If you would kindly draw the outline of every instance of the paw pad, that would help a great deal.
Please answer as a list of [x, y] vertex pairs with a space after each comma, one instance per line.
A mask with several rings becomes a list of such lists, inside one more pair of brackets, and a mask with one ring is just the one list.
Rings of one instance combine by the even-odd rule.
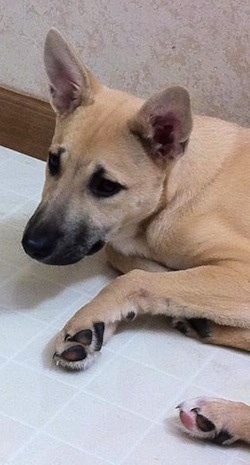
[[65, 338], [65, 341], [72, 341], [80, 343], [84, 345], [89, 345], [91, 344], [93, 335], [91, 330], [89, 329], [85, 329], [87, 330], [83, 330], [77, 333], [73, 336], [71, 336], [67, 334]]

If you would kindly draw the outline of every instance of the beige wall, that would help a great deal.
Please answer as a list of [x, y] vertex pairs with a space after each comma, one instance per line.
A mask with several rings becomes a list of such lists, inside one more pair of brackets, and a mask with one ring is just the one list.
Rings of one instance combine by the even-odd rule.
[[158, 90], [171, 84], [179, 84], [187, 87], [191, 93], [195, 110], [247, 124], [249, 119], [250, 93], [250, 0], [74, 0], [0, 0], [0, 84], [47, 98], [47, 83], [42, 61], [43, 44], [46, 33], [51, 26], [57, 27], [66, 36], [89, 67], [106, 83], [146, 97]]

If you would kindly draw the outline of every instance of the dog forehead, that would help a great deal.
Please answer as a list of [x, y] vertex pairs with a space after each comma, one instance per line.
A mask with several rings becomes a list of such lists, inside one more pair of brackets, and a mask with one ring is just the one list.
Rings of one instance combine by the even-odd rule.
[[128, 121], [133, 113], [130, 107], [129, 111], [123, 103], [106, 107], [98, 102], [86, 108], [78, 108], [66, 123], [58, 124], [58, 140], [60, 140], [60, 145], [65, 147], [68, 155], [72, 159], [83, 165], [89, 164], [90, 162], [104, 160], [108, 163], [117, 164], [131, 163], [134, 158], [135, 149], [138, 144], [130, 130], [128, 125]]

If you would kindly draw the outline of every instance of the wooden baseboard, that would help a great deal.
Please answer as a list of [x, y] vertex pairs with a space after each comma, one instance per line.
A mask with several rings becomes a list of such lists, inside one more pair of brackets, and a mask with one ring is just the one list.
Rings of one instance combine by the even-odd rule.
[[31, 156], [44, 160], [46, 160], [49, 147], [53, 136], [55, 121], [55, 116], [53, 111], [48, 103], [32, 97], [17, 93], [13, 91], [0, 87], [0, 145], [4, 146]]

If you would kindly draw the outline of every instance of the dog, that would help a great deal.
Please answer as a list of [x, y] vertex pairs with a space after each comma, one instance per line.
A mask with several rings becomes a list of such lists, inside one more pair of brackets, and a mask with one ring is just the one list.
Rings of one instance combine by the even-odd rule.
[[[162, 314], [172, 318], [173, 325], [187, 336], [194, 337], [205, 343], [227, 346], [250, 351], [250, 155], [250, 130], [215, 118], [192, 115], [189, 93], [181, 87], [172, 87], [157, 94], [145, 101], [129, 94], [103, 86], [86, 67], [81, 65], [74, 53], [57, 30], [51, 29], [47, 35], [44, 54], [45, 65], [50, 84], [51, 104], [56, 113], [56, 127], [48, 158], [45, 184], [40, 204], [26, 226], [22, 241], [23, 248], [32, 258], [46, 264], [57, 265], [73, 264], [105, 246], [109, 263], [122, 274], [104, 289], [88, 304], [73, 316], [57, 337], [54, 358], [57, 364], [70, 369], [86, 368], [94, 361], [96, 353], [113, 333], [121, 320], [133, 321], [137, 316], [148, 313], [154, 315]], [[228, 444], [240, 439], [250, 442], [250, 407], [244, 404], [223, 400], [195, 399], [179, 405], [181, 423], [194, 435], [213, 439], [222, 444]]]

